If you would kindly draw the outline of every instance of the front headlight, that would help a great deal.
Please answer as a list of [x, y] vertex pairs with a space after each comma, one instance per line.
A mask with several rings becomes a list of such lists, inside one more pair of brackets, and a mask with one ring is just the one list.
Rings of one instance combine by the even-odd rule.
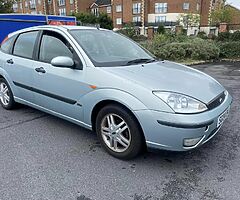
[[207, 110], [207, 106], [203, 103], [191, 97], [176, 93], [170, 92], [158, 92], [156, 91], [152, 93], [161, 99], [166, 103], [177, 113], [199, 113], [204, 111]]

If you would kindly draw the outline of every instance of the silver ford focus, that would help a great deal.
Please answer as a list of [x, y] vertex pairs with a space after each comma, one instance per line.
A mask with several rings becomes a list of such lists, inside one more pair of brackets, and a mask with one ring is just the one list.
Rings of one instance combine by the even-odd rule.
[[40, 26], [26, 29], [10, 34], [1, 45], [0, 54], [0, 101], [3, 108], [12, 110], [17, 103], [24, 104], [70, 121], [96, 132], [102, 145], [107, 152], [120, 159], [129, 159], [138, 155], [145, 147], [176, 151], [184, 151], [196, 148], [207, 142], [217, 133], [228, 116], [232, 98], [224, 87], [211, 77], [199, 71], [173, 62], [158, 60], [146, 50], [127, 38], [112, 31], [94, 28], [70, 26]]

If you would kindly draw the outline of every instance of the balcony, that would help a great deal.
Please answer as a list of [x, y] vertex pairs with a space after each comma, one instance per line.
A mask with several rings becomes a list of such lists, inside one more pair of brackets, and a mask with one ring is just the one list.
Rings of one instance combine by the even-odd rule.
[[122, 24], [123, 26], [127, 25], [131, 25], [137, 27], [141, 27], [142, 26], [142, 22], [123, 22]]
[[168, 26], [169, 27], [173, 27], [179, 24], [176, 22], [167, 21], [165, 22], [152, 22], [146, 23], [146, 26], [150, 26], [157, 27], [160, 25]]

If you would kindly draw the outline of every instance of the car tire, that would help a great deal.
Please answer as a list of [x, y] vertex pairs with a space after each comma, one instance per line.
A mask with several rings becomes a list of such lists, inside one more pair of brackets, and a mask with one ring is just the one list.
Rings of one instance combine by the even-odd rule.
[[101, 144], [108, 153], [113, 156], [117, 158], [126, 160], [131, 159], [135, 157], [140, 154], [143, 149], [144, 145], [144, 139], [142, 131], [138, 122], [134, 115], [130, 111], [124, 107], [116, 104], [108, 105], [101, 109], [97, 116], [96, 121], [96, 131]]
[[12, 91], [9, 85], [5, 79], [1, 78], [0, 79], [0, 103], [3, 108], [7, 110], [11, 110], [11, 109], [15, 108], [16, 103], [15, 103]]

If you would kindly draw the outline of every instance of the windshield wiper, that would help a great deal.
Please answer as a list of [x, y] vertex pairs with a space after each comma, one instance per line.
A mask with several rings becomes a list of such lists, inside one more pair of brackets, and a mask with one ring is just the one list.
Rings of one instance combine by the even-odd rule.
[[145, 63], [150, 63], [155, 61], [155, 59], [151, 59], [145, 58], [147, 59], [135, 59], [127, 62], [126, 65], [136, 64]]

